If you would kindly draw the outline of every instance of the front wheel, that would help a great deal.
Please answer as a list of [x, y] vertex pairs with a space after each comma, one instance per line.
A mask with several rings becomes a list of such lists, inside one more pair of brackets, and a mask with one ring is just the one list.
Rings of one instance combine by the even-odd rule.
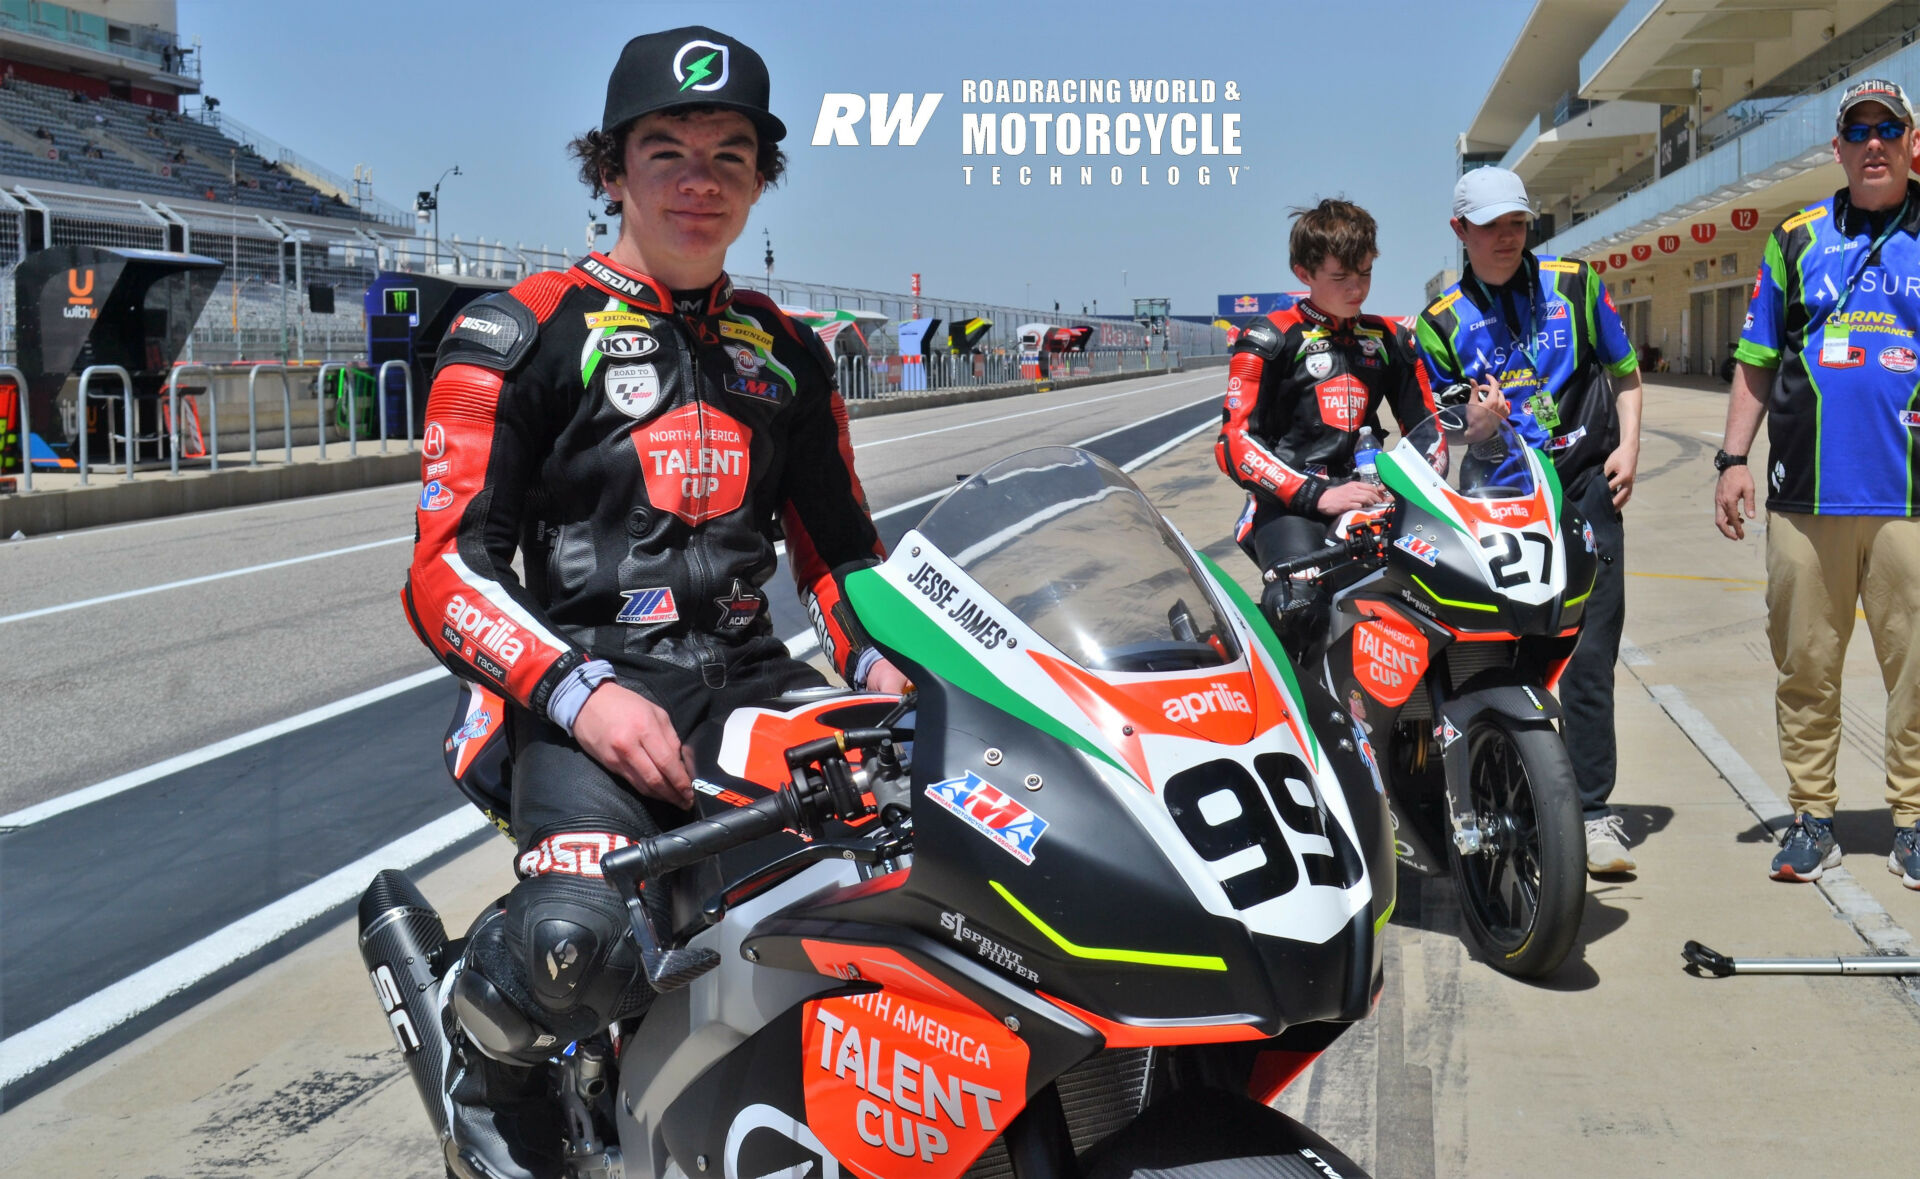
[[1494, 713], [1477, 722], [1469, 731], [1468, 787], [1471, 808], [1480, 820], [1481, 848], [1466, 856], [1450, 841], [1449, 856], [1467, 925], [1477, 945], [1495, 968], [1517, 977], [1536, 978], [1550, 974], [1562, 964], [1576, 940], [1585, 893], [1584, 848], [1579, 801], [1568, 756], [1559, 734], [1549, 727], [1521, 727]]

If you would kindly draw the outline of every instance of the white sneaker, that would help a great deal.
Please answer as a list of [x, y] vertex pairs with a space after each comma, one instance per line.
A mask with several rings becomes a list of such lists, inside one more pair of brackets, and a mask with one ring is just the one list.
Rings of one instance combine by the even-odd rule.
[[1611, 874], [1635, 871], [1637, 863], [1628, 851], [1623, 819], [1619, 815], [1611, 814], [1601, 818], [1586, 820], [1585, 825], [1587, 871], [1592, 874]]

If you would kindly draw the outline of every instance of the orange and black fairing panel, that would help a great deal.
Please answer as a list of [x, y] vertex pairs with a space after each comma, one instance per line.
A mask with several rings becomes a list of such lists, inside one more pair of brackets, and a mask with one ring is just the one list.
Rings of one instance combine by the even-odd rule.
[[1455, 638], [1444, 625], [1419, 616], [1388, 600], [1360, 597], [1353, 602], [1361, 617], [1347, 632], [1334, 640], [1327, 652], [1328, 668], [1338, 701], [1367, 734], [1389, 731], [1398, 715], [1433, 662]]
[[[801, 970], [813, 968], [796, 939], [803, 937], [882, 945], [918, 937], [915, 960], [958, 989], [989, 985], [994, 1004], [1015, 1004], [1093, 1034], [1074, 1008], [1138, 1036], [1177, 1023], [1191, 1024], [1194, 1043], [1214, 1040], [1217, 1026], [1241, 1025], [1271, 1036], [1294, 1022], [1364, 1017], [1379, 964], [1372, 923], [1393, 903], [1392, 846], [1384, 802], [1345, 725], [1333, 728], [1334, 704], [1317, 686], [1305, 685], [1300, 719], [1313, 725], [1319, 746], [1337, 770], [1358, 831], [1316, 845], [1333, 848], [1328, 870], [1367, 875], [1375, 898], [1321, 943], [1256, 933], [1238, 916], [1204, 906], [1189, 857], [1175, 855], [1158, 840], [1187, 839], [1202, 860], [1222, 858], [1219, 840], [1245, 835], [1268, 839], [1276, 854], [1228, 891], [1229, 903], [1251, 908], [1320, 881], [1318, 860], [1299, 870], [1278, 826], [1256, 831], [1250, 819], [1269, 812], [1248, 802], [1249, 823], [1203, 831], [1198, 797], [1241, 785], [1256, 799], [1275, 789], [1229, 758], [1202, 762], [1155, 786], [1125, 785], [1153, 807], [1180, 807], [1187, 826], [1148, 825], [1088, 764], [1088, 755], [969, 695], [921, 686], [915, 753], [914, 860], [909, 879], [893, 889], [826, 893], [763, 923], [749, 940], [765, 962]], [[1069, 1068], [1023, 1032], [1034, 1052], [1035, 1074]]]
[[807, 939], [802, 946], [821, 974], [882, 984], [878, 991], [808, 1001], [803, 1007], [801, 1061], [807, 1123], [822, 1144], [848, 1168], [869, 1179], [908, 1173], [928, 1179], [952, 1179], [964, 1172], [1027, 1104], [1028, 1045], [998, 1016], [893, 949]]

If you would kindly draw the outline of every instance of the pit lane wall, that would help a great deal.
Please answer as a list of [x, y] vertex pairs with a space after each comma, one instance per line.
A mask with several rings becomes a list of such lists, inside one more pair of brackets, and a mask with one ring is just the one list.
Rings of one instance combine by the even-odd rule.
[[[349, 459], [336, 441], [323, 461], [312, 447], [296, 447], [296, 461], [248, 468], [242, 456], [235, 466], [168, 477], [164, 469], [142, 473], [133, 482], [122, 481], [119, 475], [102, 473], [89, 487], [58, 487], [0, 496], [0, 543], [19, 534], [35, 536], [124, 522], [418, 481], [420, 458], [396, 441], [388, 454], [366, 453]], [[1226, 364], [1226, 355], [1196, 357], [1144, 372], [1138, 369], [1047, 382], [1021, 381], [936, 390], [929, 393], [848, 403], [851, 417], [869, 417], [917, 409], [985, 401], [1180, 372]]]

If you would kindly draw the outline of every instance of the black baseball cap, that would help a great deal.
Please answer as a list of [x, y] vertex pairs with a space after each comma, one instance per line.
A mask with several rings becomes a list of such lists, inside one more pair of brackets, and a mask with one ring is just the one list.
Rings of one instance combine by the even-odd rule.
[[769, 111], [770, 78], [760, 54], [733, 37], [704, 26], [690, 26], [635, 37], [626, 44], [609, 79], [601, 131], [609, 133], [643, 115], [677, 106], [698, 105], [738, 111], [754, 123], [763, 142], [778, 142], [786, 136], [786, 126]]

